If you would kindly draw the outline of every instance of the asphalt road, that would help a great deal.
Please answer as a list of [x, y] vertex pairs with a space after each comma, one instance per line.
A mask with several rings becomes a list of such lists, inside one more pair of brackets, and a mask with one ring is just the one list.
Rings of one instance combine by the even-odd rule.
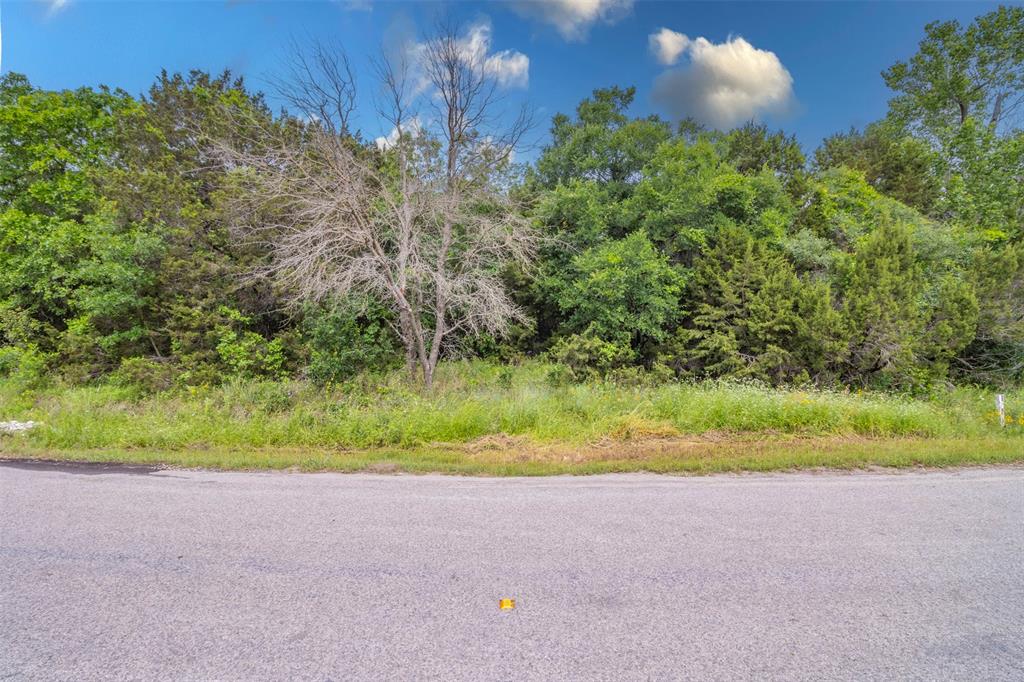
[[[925, 473], [799, 474], [681, 478], [647, 475], [522, 479], [269, 473], [259, 474], [72, 468], [0, 464], [0, 679], [445, 679], [845, 679], [1024, 680], [1024, 469], [982, 469]], [[516, 598], [516, 610], [499, 611], [500, 597]]]

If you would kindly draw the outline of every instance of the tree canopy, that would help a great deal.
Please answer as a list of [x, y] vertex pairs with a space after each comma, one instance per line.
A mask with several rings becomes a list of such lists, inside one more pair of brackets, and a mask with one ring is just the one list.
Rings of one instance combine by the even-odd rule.
[[[439, 358], [477, 352], [505, 359], [539, 354], [572, 367], [576, 376], [609, 376], [633, 366], [680, 378], [739, 377], [763, 381], [926, 390], [949, 380], [1003, 385], [1024, 380], [1024, 133], [1019, 124], [1024, 91], [1024, 7], [1001, 7], [965, 27], [951, 21], [928, 24], [917, 52], [882, 74], [894, 94], [885, 119], [828, 137], [808, 156], [792, 136], [754, 121], [724, 133], [632, 113], [636, 90], [615, 86], [596, 90], [569, 115], [554, 115], [548, 143], [526, 169], [509, 162], [515, 140], [479, 126], [427, 130], [409, 110], [390, 110], [395, 140], [379, 146], [352, 134], [347, 125], [348, 90], [337, 91], [338, 120], [269, 109], [261, 96], [232, 74], [159, 74], [148, 93], [136, 97], [107, 87], [46, 92], [16, 73], [0, 79], [0, 373], [56, 371], [72, 382], [142, 376], [154, 389], [216, 382], [231, 376], [303, 376], [329, 382], [405, 362], [430, 373]], [[455, 101], [488, 88], [485, 68], [468, 81], [460, 52], [446, 62], [441, 41], [432, 82]], [[344, 61], [321, 52], [339, 78]], [[299, 89], [290, 101], [316, 107]]]

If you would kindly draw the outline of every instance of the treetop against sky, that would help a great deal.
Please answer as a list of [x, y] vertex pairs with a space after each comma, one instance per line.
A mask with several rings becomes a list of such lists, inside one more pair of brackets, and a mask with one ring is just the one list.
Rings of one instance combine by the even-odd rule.
[[[549, 2], [387, 2], [364, 0], [329, 2], [236, 1], [164, 2], [103, 2], [87, 0], [0, 1], [3, 40], [1, 70], [25, 73], [37, 86], [54, 89], [104, 84], [136, 94], [146, 90], [160, 71], [231, 70], [267, 92], [271, 103], [277, 105], [270, 82], [280, 71], [295, 40], [333, 40], [351, 55], [358, 78], [371, 84], [369, 57], [378, 53], [417, 49], [424, 34], [442, 18], [460, 22], [466, 48], [483, 54], [511, 100], [528, 99], [544, 122], [557, 111], [569, 112], [594, 89], [615, 84], [637, 86], [634, 113], [655, 112], [672, 119], [690, 116], [713, 128], [728, 129], [753, 118], [794, 133], [806, 149], [813, 149], [828, 134], [883, 117], [891, 94], [879, 73], [915, 52], [927, 22], [954, 19], [964, 24], [999, 5], [985, 2], [843, 3], [729, 3], [637, 2], [633, 0], [556, 0]], [[389, 131], [367, 104], [357, 116], [356, 126], [368, 137], [388, 136]], [[539, 126], [537, 142], [544, 142], [545, 126]]]

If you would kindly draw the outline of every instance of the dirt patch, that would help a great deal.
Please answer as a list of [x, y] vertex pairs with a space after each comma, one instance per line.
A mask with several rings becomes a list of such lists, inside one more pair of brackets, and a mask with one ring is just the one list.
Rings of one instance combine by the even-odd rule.
[[433, 444], [428, 447], [464, 453], [471, 461], [497, 463], [521, 463], [536, 462], [576, 464], [595, 461], [636, 460], [671, 455], [714, 446], [714, 442], [696, 438], [645, 436], [623, 440], [607, 437], [595, 442], [576, 444], [535, 442], [526, 437], [501, 435], [487, 437], [463, 444]]
[[[837, 437], [751, 434], [731, 434], [723, 432], [711, 432], [697, 436], [672, 435], [666, 436], [638, 434], [626, 439], [606, 437], [588, 443], [576, 444], [535, 442], [525, 437], [502, 434], [487, 436], [468, 443], [432, 443], [429, 448], [463, 453], [472, 461], [496, 464], [505, 463], [549, 463], [580, 464], [592, 462], [634, 462], [684, 458], [688, 460], [704, 460], [752, 457], [766, 453], [777, 453], [782, 449], [813, 449], [826, 452], [846, 448], [852, 445], [878, 443], [874, 439], [858, 436], [841, 436]], [[882, 442], [891, 443], [893, 439], [886, 439]]]
[[484, 436], [463, 444], [439, 444], [442, 447], [469, 453], [492, 451], [499, 451], [531, 446], [530, 440], [524, 436], [513, 436], [502, 433]]
[[634, 415], [627, 415], [619, 420], [612, 429], [610, 433], [611, 438], [618, 441], [628, 441], [658, 439], [667, 439], [678, 438], [682, 435], [677, 428], [668, 422], [648, 419]]
[[368, 463], [362, 470], [369, 473], [384, 474], [394, 474], [403, 470], [396, 462], [388, 460], [379, 460]]

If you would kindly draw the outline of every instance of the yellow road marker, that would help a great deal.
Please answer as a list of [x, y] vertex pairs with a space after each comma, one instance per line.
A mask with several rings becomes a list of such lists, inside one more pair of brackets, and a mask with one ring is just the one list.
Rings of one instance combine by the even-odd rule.
[[515, 608], [515, 600], [510, 598], [503, 598], [499, 600], [499, 610], [510, 610]]

